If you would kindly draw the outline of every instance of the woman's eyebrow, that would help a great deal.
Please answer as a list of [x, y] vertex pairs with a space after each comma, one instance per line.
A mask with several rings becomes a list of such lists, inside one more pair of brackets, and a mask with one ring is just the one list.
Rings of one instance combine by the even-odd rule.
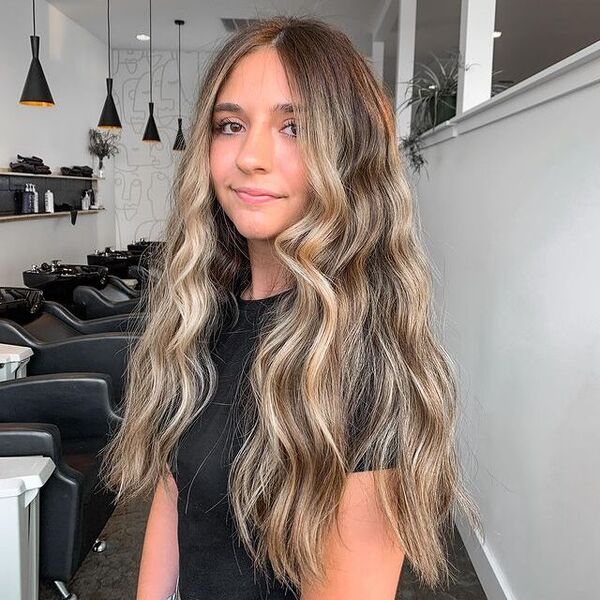
[[[235, 103], [227, 102], [216, 104], [213, 110], [214, 113], [220, 112], [224, 112], [243, 113], [244, 111], [241, 106]], [[271, 111], [273, 112], [294, 113], [297, 109], [295, 105], [291, 103], [280, 103], [271, 107]]]

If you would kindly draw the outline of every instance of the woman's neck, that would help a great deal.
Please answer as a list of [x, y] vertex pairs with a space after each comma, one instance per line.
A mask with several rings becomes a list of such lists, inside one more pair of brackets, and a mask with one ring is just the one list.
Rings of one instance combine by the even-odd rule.
[[251, 275], [251, 281], [247, 288], [240, 295], [241, 299], [246, 300], [256, 300], [269, 297], [290, 289], [291, 285], [290, 281], [286, 279], [282, 266], [278, 261], [275, 255], [271, 242], [267, 242], [263, 240], [254, 240], [250, 239], [248, 242], [248, 251]]
[[290, 285], [288, 284], [279, 285], [275, 287], [272, 286], [269, 290], [265, 287], [258, 287], [254, 288], [252, 284], [247, 288], [239, 295], [242, 300], [257, 300], [269, 297], [281, 293], [290, 289]]

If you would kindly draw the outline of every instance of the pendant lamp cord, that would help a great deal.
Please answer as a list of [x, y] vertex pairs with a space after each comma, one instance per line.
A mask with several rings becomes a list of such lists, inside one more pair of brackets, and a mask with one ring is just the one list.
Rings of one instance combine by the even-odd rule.
[[153, 77], [152, 70], [152, 2], [153, 1], [149, 0], [149, 10], [150, 32], [150, 56], [149, 60], [150, 66], [150, 103], [153, 99], [152, 88], [152, 81]]
[[36, 36], [36, 23], [35, 6], [35, 0], [33, 0], [33, 35]]
[[179, 82], [178, 80], [179, 96], [179, 118], [181, 118], [181, 24], [178, 24], [178, 76]]
[[111, 43], [110, 20], [110, 0], [107, 0], [107, 19], [108, 41], [108, 77], [111, 78]]

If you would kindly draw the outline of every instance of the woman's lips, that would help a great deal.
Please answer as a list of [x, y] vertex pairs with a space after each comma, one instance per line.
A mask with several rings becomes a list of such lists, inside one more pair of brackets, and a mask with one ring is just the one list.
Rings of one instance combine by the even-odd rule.
[[234, 190], [240, 199], [244, 202], [248, 204], [262, 204], [269, 201], [273, 201], [279, 199], [278, 197], [270, 195], [255, 195], [240, 191]]

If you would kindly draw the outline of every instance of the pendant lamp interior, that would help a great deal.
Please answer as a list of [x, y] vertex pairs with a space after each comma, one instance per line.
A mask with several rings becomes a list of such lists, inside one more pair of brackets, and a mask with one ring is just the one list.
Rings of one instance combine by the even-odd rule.
[[173, 148], [172, 150], [181, 151], [185, 150], [186, 146], [184, 136], [182, 130], [181, 103], [181, 26], [184, 25], [184, 21], [179, 19], [174, 21], [178, 28], [178, 101], [179, 108], [178, 115], [178, 129]]
[[154, 117], [154, 110], [152, 80], [153, 80], [152, 61], [152, 0], [149, 0], [149, 33], [150, 37], [149, 44], [150, 83], [149, 118], [143, 136], [143, 141], [152, 143], [161, 141]]
[[108, 76], [106, 80], [107, 95], [98, 124], [98, 128], [109, 129], [121, 129], [122, 127], [115, 103], [112, 95], [113, 81], [111, 74], [111, 44], [110, 21], [110, 0], [107, 0], [107, 32], [108, 54]]
[[42, 107], [51, 107], [55, 104], [46, 79], [39, 59], [39, 52], [40, 38], [36, 34], [35, 0], [33, 0], [33, 34], [30, 38], [32, 53], [32, 58], [29, 69], [19, 102], [24, 105]]

